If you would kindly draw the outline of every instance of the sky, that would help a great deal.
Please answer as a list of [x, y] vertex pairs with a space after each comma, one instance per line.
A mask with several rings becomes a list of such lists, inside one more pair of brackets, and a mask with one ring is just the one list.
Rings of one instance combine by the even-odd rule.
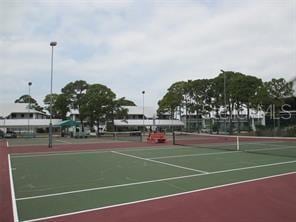
[[296, 0], [290, 0], [168, 0], [153, 1], [149, 0], [50, 0], [32, 1], [0, 0], [0, 103], [11, 103], [24, 94], [28, 94], [28, 82], [32, 82], [31, 95], [42, 105], [43, 99], [50, 91], [51, 41], [57, 41], [57, 45], [54, 49], [53, 92], [58, 94], [67, 83], [77, 80], [84, 80], [91, 84], [98, 83], [103, 84], [112, 89], [118, 97], [125, 97], [139, 105], [143, 104], [142, 93], [145, 89], [145, 106], [157, 107], [157, 103], [163, 96], [173, 82], [193, 79], [214, 78], [221, 70], [238, 72], [259, 77], [265, 81], [283, 77], [291, 81], [296, 75]]

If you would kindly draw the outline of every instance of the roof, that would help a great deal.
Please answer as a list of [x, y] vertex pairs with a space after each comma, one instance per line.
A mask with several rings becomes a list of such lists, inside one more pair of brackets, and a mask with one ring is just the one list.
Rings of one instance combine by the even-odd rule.
[[70, 109], [70, 110], [67, 114], [67, 116], [74, 115], [79, 115], [79, 110], [77, 109]]
[[12, 113], [34, 113], [45, 114], [41, 112], [34, 109], [29, 109], [29, 103], [1, 103], [0, 106], [0, 117], [6, 117], [10, 115]]
[[80, 124], [80, 123], [73, 120], [65, 120], [58, 123], [58, 125], [62, 127], [68, 127], [79, 126]]
[[[128, 115], [143, 115], [143, 106], [124, 106], [122, 107], [128, 109]], [[144, 114], [146, 118], [154, 118], [152, 117], [157, 116], [157, 113], [155, 108], [151, 107], [144, 106]]]
[[[124, 106], [122, 107], [128, 109], [128, 115], [142, 115], [143, 113], [143, 106]], [[152, 117], [157, 116], [157, 113], [155, 108], [151, 107], [144, 106], [144, 114], [146, 118], [154, 118]], [[67, 113], [67, 116], [74, 115], [78, 115], [79, 113], [80, 112], [76, 109], [71, 109], [70, 112]]]
[[[161, 126], [184, 126], [184, 124], [182, 121], [178, 120], [169, 120], [161, 119], [157, 119], [155, 120], [144, 120], [144, 125], [147, 126], [154, 126], [152, 125]], [[117, 126], [143, 126], [143, 120], [134, 119], [130, 120], [120, 120], [116, 119], [118, 120], [114, 120], [114, 125]]]

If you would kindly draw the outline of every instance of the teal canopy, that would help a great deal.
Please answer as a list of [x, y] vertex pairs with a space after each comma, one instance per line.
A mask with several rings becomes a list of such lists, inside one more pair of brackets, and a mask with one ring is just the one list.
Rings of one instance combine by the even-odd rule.
[[60, 122], [57, 124], [61, 127], [67, 127], [65, 128], [72, 127], [76, 127], [80, 125], [80, 123], [73, 120], [65, 120]]

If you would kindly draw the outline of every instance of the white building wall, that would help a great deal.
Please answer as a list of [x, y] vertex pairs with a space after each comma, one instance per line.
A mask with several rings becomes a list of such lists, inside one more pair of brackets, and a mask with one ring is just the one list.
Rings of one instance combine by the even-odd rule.
[[[0, 119], [0, 128], [27, 128], [29, 123], [30, 127], [39, 128], [45, 128], [49, 126], [50, 120], [48, 119], [30, 119], [30, 120], [28, 123], [28, 119]], [[61, 122], [61, 119], [52, 119], [52, 122], [53, 126], [58, 126], [59, 122]]]

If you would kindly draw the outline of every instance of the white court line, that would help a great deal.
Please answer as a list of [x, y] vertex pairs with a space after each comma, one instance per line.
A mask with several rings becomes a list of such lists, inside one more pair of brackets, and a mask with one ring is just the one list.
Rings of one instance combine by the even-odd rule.
[[[296, 137], [276, 137], [258, 136], [240, 136], [234, 135], [216, 134], [198, 133], [190, 133], [186, 132], [187, 135], [200, 136], [206, 136], [215, 138], [216, 137], [237, 138], [235, 137], [238, 137], [244, 139], [272, 139], [270, 140], [282, 139], [284, 142], [285, 140], [288, 141], [292, 140], [295, 141], [296, 139]], [[180, 134], [177, 136], [182, 136], [182, 132], [183, 134], [184, 132], [175, 131], [175, 133]]]
[[239, 171], [243, 170], [259, 168], [272, 166], [289, 164], [294, 163], [296, 163], [296, 160], [292, 161], [290, 161], [274, 163], [270, 164], [258, 165], [246, 167], [223, 170], [210, 172], [206, 174], [200, 174], [202, 173], [183, 176], [166, 178], [161, 179], [153, 180], [138, 182], [123, 184], [116, 185], [103, 187], [99, 187], [86, 189], [70, 191], [66, 192], [57, 193], [42, 195], [19, 198], [16, 198], [16, 201], [22, 200], [35, 199], [47, 197], [57, 196], [69, 194], [85, 192], [98, 190], [109, 189], [120, 187], [124, 187], [136, 185], [152, 183], [159, 182], [168, 181], [187, 178], [205, 176], [209, 175], [225, 173], [230, 172]]
[[[273, 146], [282, 147], [283, 143], [281, 142], [268, 142], [264, 143], [252, 142], [239, 142], [239, 145], [242, 146], [250, 145], [263, 146]], [[295, 147], [293, 146], [289, 146], [285, 145], [285, 147]], [[288, 142], [290, 142], [289, 140]]]
[[237, 182], [220, 185], [204, 188], [189, 191], [178, 193], [150, 198], [145, 199], [136, 201], [128, 202], [101, 207], [78, 211], [67, 213], [56, 215], [45, 217], [28, 220], [22, 221], [25, 222], [33, 222], [53, 219], [53, 218], [69, 216], [84, 213], [106, 209], [112, 208], [129, 205], [135, 204], [162, 199], [174, 197], [188, 194], [200, 192], [204, 191], [217, 189], [247, 183], [254, 182], [262, 180], [270, 179], [283, 176], [291, 175], [296, 173], [296, 172], [291, 172], [287, 173], [284, 173], [276, 175], [269, 176], [253, 179], [245, 180]]
[[55, 141], [68, 144], [74, 144], [72, 143], [67, 141], [61, 140], [55, 140]]
[[18, 213], [17, 208], [15, 194], [13, 178], [12, 174], [11, 163], [10, 154], [8, 154], [8, 158], [9, 172], [10, 183], [11, 193], [12, 206], [13, 214], [14, 221], [17, 222], [19, 221]]
[[20, 154], [19, 153], [11, 154], [11, 158], [19, 158], [34, 157], [49, 156], [54, 155], [52, 156], [61, 155], [74, 155], [78, 154], [97, 153], [102, 153], [119, 150], [123, 151], [145, 151], [149, 150], [153, 151], [158, 150], [169, 150], [184, 149], [184, 147], [158, 147], [156, 146], [152, 148], [151, 147], [147, 148], [143, 148], [139, 147], [131, 148], [130, 147], [126, 148], [112, 148], [114, 149], [107, 148], [103, 148], [99, 150], [86, 150], [80, 151], [82, 150], [65, 151], [47, 152], [26, 153]]
[[235, 151], [215, 152], [195, 154], [176, 155], [168, 156], [164, 156], [149, 158], [152, 159], [161, 159], [178, 158], [186, 157], [199, 156], [217, 155], [223, 154], [240, 153], [247, 152], [254, 152], [259, 151], [257, 152], [263, 151], [267, 151], [289, 149], [295, 149], [296, 151], [296, 147], [288, 146], [280, 146], [282, 147], [269, 148], [251, 149], [246, 149]]
[[92, 191], [108, 189], [130, 186], [137, 185], [152, 183], [157, 182], [167, 181], [171, 180], [187, 178], [194, 177], [197, 175], [201, 175], [199, 174], [192, 174], [194, 175], [190, 175], [174, 177], [159, 179], [146, 181], [138, 182], [123, 184], [109, 186], [92, 188], [80, 190], [71, 191], [58, 193], [50, 194], [35, 196], [19, 198], [15, 199], [18, 201], [32, 199], [37, 199], [47, 197], [57, 196], [70, 194], [77, 193]]
[[178, 158], [187, 157], [198, 156], [202, 156], [215, 155], [228, 154], [241, 152], [243, 151], [227, 151], [223, 152], [215, 152], [205, 153], [189, 154], [180, 155], [164, 156], [158, 157], [148, 158], [152, 160], [161, 159]]
[[296, 147], [288, 146], [280, 146], [282, 147], [268, 148], [253, 149], [247, 149], [242, 151], [249, 152], [259, 151], [263, 151], [267, 150], [265, 151], [272, 150], [270, 151], [275, 150], [292, 149], [295, 149], [296, 151]]
[[9, 147], [9, 144], [7, 140], [6, 143], [7, 147]]
[[111, 152], [116, 154], [125, 156], [138, 159], [152, 162], [160, 164], [169, 166], [182, 169], [188, 170], [201, 173], [205, 174], [209, 173], [207, 171], [199, 170], [191, 168], [181, 166], [173, 164], [168, 163], [155, 160], [150, 159], [148, 158], [144, 158], [132, 155], [119, 152], [115, 151], [111, 151]]
[[19, 158], [23, 158], [40, 157], [46, 157], [55, 156], [72, 155], [79, 155], [95, 153], [101, 154], [105, 153], [109, 153], [111, 152], [106, 150], [102, 151], [93, 151], [89, 150], [91, 151], [79, 152], [72, 151], [66, 152], [68, 151], [62, 152], [64, 151], [55, 152], [49, 153], [51, 152], [46, 152], [46, 154], [39, 154], [41, 153], [33, 154], [34, 155], [29, 154], [19, 155], [20, 154], [12, 155], [11, 157], [12, 159]]

